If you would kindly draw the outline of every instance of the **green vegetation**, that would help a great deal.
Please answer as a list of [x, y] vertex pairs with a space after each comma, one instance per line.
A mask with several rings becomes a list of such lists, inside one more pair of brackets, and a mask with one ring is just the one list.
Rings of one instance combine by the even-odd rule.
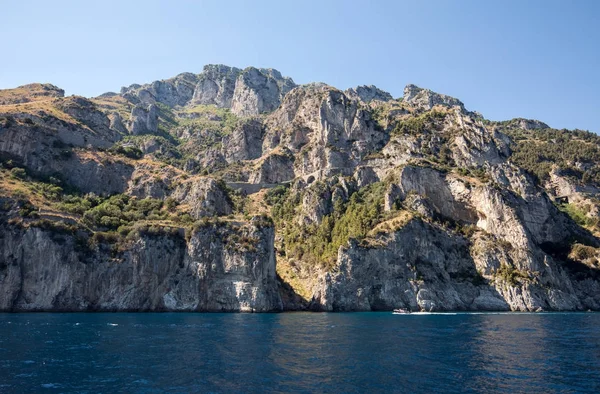
[[524, 272], [519, 270], [512, 266], [503, 264], [496, 272], [496, 277], [509, 284], [512, 286], [515, 286], [522, 282], [530, 279], [528, 274]]
[[597, 218], [591, 218], [587, 216], [585, 211], [580, 207], [574, 204], [561, 204], [557, 206], [561, 211], [565, 213], [574, 221], [579, 225], [586, 228], [591, 229], [598, 229], [600, 226], [600, 224]]
[[164, 204], [162, 200], [147, 198], [139, 200], [135, 199], [123, 194], [119, 194], [111, 197], [94, 207], [86, 211], [83, 215], [83, 220], [85, 224], [99, 228], [116, 229], [121, 226], [128, 225], [134, 222], [144, 220], [162, 220], [168, 218], [168, 212], [162, 209]]
[[442, 124], [447, 114], [443, 112], [432, 110], [415, 117], [410, 117], [397, 123], [392, 132], [392, 134], [400, 135], [405, 134], [418, 136], [433, 130], [439, 131], [442, 127]]
[[333, 213], [324, 217], [320, 225], [297, 226], [294, 222], [294, 215], [300, 200], [299, 194], [291, 194], [289, 190], [273, 189], [267, 199], [275, 204], [272, 209], [273, 216], [277, 224], [284, 227], [283, 232], [288, 257], [331, 268], [336, 258], [339, 247], [347, 243], [349, 239], [361, 240], [366, 237], [368, 232], [383, 218], [382, 211], [385, 183], [379, 182], [368, 186], [352, 194], [348, 202], [344, 204], [340, 202], [335, 204]]
[[27, 175], [25, 169], [17, 167], [13, 168], [12, 168], [10, 172], [11, 173], [11, 177], [17, 179], [25, 179]]
[[587, 183], [600, 183], [600, 170], [598, 166], [600, 162], [600, 136], [590, 132], [578, 130], [569, 131], [565, 130], [547, 129], [527, 130], [507, 128], [501, 128], [506, 133], [513, 138], [512, 148], [513, 152], [510, 159], [513, 163], [533, 174], [539, 182], [549, 180], [549, 174], [555, 164], [562, 173]]
[[138, 148], [134, 146], [115, 145], [109, 149], [109, 152], [115, 154], [122, 155], [135, 160], [140, 159], [143, 157], [143, 152]]
[[186, 119], [180, 119], [178, 123], [181, 126], [193, 126], [196, 128], [208, 130], [222, 133], [224, 136], [230, 134], [238, 124], [239, 118], [228, 109], [224, 108], [218, 108], [213, 105], [199, 105], [187, 109], [183, 112], [189, 117]]
[[278, 206], [282, 204], [287, 196], [288, 195], [289, 187], [285, 185], [280, 185], [268, 190], [265, 194], [265, 201], [271, 206]]
[[569, 257], [579, 261], [587, 260], [588, 259], [597, 258], [598, 254], [598, 249], [585, 245], [579, 243], [575, 243], [572, 247]]

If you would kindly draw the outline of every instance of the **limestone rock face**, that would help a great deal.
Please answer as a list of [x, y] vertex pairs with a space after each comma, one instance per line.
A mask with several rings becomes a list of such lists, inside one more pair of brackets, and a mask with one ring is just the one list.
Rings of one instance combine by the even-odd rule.
[[135, 84], [121, 89], [121, 95], [133, 103], [143, 106], [147, 106], [158, 102], [172, 107], [186, 105], [192, 98], [194, 93], [194, 89], [198, 79], [197, 75], [190, 73], [182, 73], [173, 78], [159, 81], [155, 81], [150, 84], [144, 85]]
[[57, 172], [61, 174], [64, 179], [83, 193], [94, 193], [98, 195], [106, 196], [117, 193], [123, 193], [127, 188], [128, 183], [134, 171], [134, 167], [126, 163], [109, 159], [107, 160], [97, 157], [91, 157], [75, 153], [67, 161], [57, 162], [53, 166], [46, 169], [47, 173]]
[[[75, 96], [67, 97], [55, 86], [35, 84], [0, 91], [0, 220], [0, 310], [120, 310], [267, 311], [305, 308], [330, 311], [385, 310], [400, 307], [429, 310], [600, 310], [600, 241], [596, 236], [600, 227], [600, 189], [596, 183], [600, 140], [590, 133], [553, 130], [540, 121], [519, 118], [504, 122], [489, 122], [454, 98], [408, 84], [401, 100], [371, 85], [341, 91], [321, 83], [298, 86], [275, 70], [207, 65], [200, 74], [184, 73], [169, 79], [129, 87], [90, 100]], [[132, 201], [151, 197], [165, 202], [140, 222], [140, 212], [111, 221], [111, 234], [104, 227], [92, 228], [81, 213], [109, 196], [124, 193]], [[521, 159], [529, 141], [546, 146], [552, 158], [554, 138], [570, 147], [555, 164], [541, 152], [537, 160]], [[277, 235], [270, 219], [252, 214], [276, 214]], [[118, 244], [108, 245], [103, 238], [119, 239]], [[138, 206], [159, 206], [156, 200]], [[276, 274], [276, 255], [281, 265]]]
[[[226, 311], [264, 312], [282, 310], [282, 305], [275, 273], [275, 260], [273, 250], [273, 228], [250, 225], [234, 229], [209, 226], [196, 231], [187, 242], [179, 235], [142, 235], [125, 251], [116, 258], [111, 256], [110, 246], [101, 244], [88, 252], [77, 249], [74, 236], [64, 235], [59, 239], [54, 235], [38, 228], [2, 227], [0, 256], [0, 311], [11, 311]], [[231, 240], [234, 235], [252, 240], [252, 247], [238, 247]]]
[[513, 127], [519, 128], [525, 130], [529, 130], [546, 129], [550, 127], [542, 121], [531, 119], [517, 118], [511, 120], [507, 122], [508, 126]]
[[250, 160], [258, 158], [262, 155], [262, 139], [264, 132], [264, 128], [259, 119], [252, 119], [243, 123], [233, 131], [232, 135], [225, 137], [223, 141], [223, 154], [228, 163], [243, 160]]
[[389, 101], [394, 99], [391, 94], [380, 89], [373, 85], [367, 86], [359, 86], [355, 88], [351, 88], [345, 91], [346, 95], [351, 98], [357, 98], [364, 102], [364, 103], [368, 103], [374, 100], [383, 101]]
[[236, 84], [237, 77], [242, 70], [236, 68], [222, 65], [207, 65], [199, 76], [197, 85], [196, 85], [191, 104], [215, 105], [222, 108], [230, 108]]
[[251, 173], [249, 183], [270, 184], [279, 183], [289, 181], [294, 178], [293, 163], [292, 157], [286, 154], [270, 154], [263, 159], [258, 165], [256, 169]]
[[239, 116], [251, 116], [274, 111], [279, 105], [284, 96], [296, 86], [290, 78], [283, 78], [277, 70], [269, 69], [259, 69], [251, 67], [241, 72], [237, 79], [231, 105], [231, 109], [233, 113]]
[[515, 284], [492, 274], [502, 267], [514, 267], [522, 257], [516, 252], [499, 245], [494, 248], [484, 244], [492, 241], [476, 237], [475, 245], [470, 246], [467, 240], [459, 236], [449, 234], [419, 221], [412, 221], [400, 230], [380, 238], [378, 246], [360, 246], [354, 241], [339, 250], [335, 273], [322, 274], [315, 290], [311, 307], [316, 310], [339, 311], [353, 311], [390, 310], [400, 305], [415, 310], [501, 310], [534, 311], [542, 309], [563, 310], [580, 310], [584, 308], [595, 308], [599, 297], [586, 299], [587, 292], [597, 287], [597, 282], [573, 283], [561, 266], [547, 257], [538, 274], [541, 282], [526, 279], [524, 284]]
[[114, 130], [122, 134], [127, 134], [127, 130], [123, 122], [123, 120], [120, 114], [116, 112], [111, 112], [108, 116], [110, 123], [110, 129]]
[[229, 199], [225, 192], [217, 183], [214, 179], [208, 178], [196, 178], [185, 182], [178, 186], [172, 195], [177, 200], [182, 203], [190, 205], [190, 215], [197, 219], [204, 216], [227, 215], [232, 214], [232, 207]]
[[433, 210], [443, 216], [455, 220], [467, 223], [475, 223], [477, 220], [477, 215], [465, 200], [466, 193], [468, 193], [463, 183], [457, 182], [453, 182], [447, 179], [439, 172], [429, 168], [406, 166], [401, 170], [396, 189], [389, 194], [388, 200], [392, 201], [396, 199], [404, 200], [411, 194], [417, 194], [424, 197]]
[[129, 129], [131, 134], [136, 135], [151, 133], [156, 133], [158, 129], [158, 110], [155, 104], [151, 104], [146, 107], [140, 106], [134, 106], [131, 113]]
[[114, 141], [118, 140], [119, 137], [110, 129], [110, 122], [108, 117], [101, 111], [97, 107], [93, 102], [85, 98], [77, 96], [72, 96], [65, 99], [60, 99], [55, 102], [58, 109], [71, 116], [78, 121], [89, 127], [95, 134], [100, 134], [104, 136], [104, 138]]
[[252, 67], [243, 70], [223, 65], [206, 65], [201, 74], [183, 73], [173, 78], [154, 82], [144, 85], [135, 84], [121, 89], [121, 95], [127, 100], [136, 105], [146, 107], [151, 104], [161, 103], [170, 107], [178, 107], [200, 105], [214, 105], [220, 108], [231, 108], [232, 112], [239, 116], [251, 116], [271, 112], [276, 109], [287, 92], [296, 86], [291, 78], [283, 77], [278, 70], [271, 69], [259, 69]]
[[316, 180], [336, 173], [350, 175], [354, 172], [354, 168], [370, 153], [382, 147], [388, 138], [387, 133], [375, 127], [375, 123], [366, 109], [362, 108], [358, 101], [349, 99], [343, 92], [322, 84], [312, 84], [294, 89], [287, 95], [279, 108], [269, 116], [266, 122], [266, 132], [262, 150], [267, 152], [279, 146], [288, 149], [295, 154], [294, 169], [295, 175], [304, 177], [313, 176]]
[[428, 89], [424, 89], [420, 88], [415, 85], [410, 84], [405, 87], [403, 101], [415, 107], [425, 110], [431, 110], [435, 105], [440, 105], [452, 107], [456, 106], [464, 111], [464, 105], [460, 100], [443, 94], [436, 93]]

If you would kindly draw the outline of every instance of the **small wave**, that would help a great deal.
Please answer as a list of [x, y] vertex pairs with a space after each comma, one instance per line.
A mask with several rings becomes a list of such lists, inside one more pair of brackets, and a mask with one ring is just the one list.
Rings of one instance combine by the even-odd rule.
[[62, 387], [58, 384], [54, 383], [45, 383], [47, 384], [42, 384], [41, 387], [46, 388], [58, 388]]
[[107, 325], [112, 326], [118, 326], [118, 324], [116, 323], [107, 323]]
[[17, 378], [28, 378], [36, 376], [36, 373], [20, 373], [22, 374], [13, 375]]
[[22, 362], [25, 364], [33, 364], [36, 362], [33, 360], [26, 360]]

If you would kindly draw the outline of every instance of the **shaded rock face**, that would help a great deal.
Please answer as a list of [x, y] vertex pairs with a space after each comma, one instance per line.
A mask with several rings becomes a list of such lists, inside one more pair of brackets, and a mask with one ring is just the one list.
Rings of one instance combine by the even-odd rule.
[[232, 207], [229, 198], [221, 187], [219, 187], [216, 181], [210, 178], [197, 178], [183, 183], [173, 192], [172, 197], [182, 203], [188, 204], [190, 208], [189, 212], [191, 216], [197, 219], [206, 216], [217, 216], [228, 215], [232, 213]]
[[[105, 311], [122, 310], [149, 311], [252, 311], [261, 312], [282, 310], [282, 305], [276, 278], [273, 248], [273, 227], [248, 226], [232, 230], [210, 226], [197, 230], [187, 242], [179, 235], [147, 236], [143, 235], [116, 259], [111, 256], [109, 245], [100, 244], [95, 251], [78, 251], [74, 236], [53, 234], [36, 228], [23, 229], [16, 227], [2, 228], [4, 236], [0, 241], [0, 311], [83, 311], [90, 310]], [[252, 240], [253, 244], [245, 249], [233, 245], [229, 239], [234, 233]]]
[[110, 123], [110, 129], [114, 130], [122, 134], [127, 134], [127, 130], [123, 122], [123, 120], [120, 114], [116, 112], [111, 112], [108, 116]]
[[77, 96], [72, 96], [65, 99], [56, 100], [56, 107], [88, 127], [93, 134], [99, 135], [105, 139], [111, 141], [116, 141], [121, 137], [110, 128], [110, 121], [106, 114], [99, 110], [95, 104], [89, 100], [85, 98]]
[[293, 159], [288, 155], [271, 154], [266, 157], [250, 175], [249, 183], [271, 184], [284, 182], [292, 180], [294, 177], [293, 164]]
[[158, 129], [158, 108], [153, 104], [151, 104], [146, 107], [135, 105], [131, 113], [129, 129], [131, 134], [138, 135], [152, 133], [156, 133]]
[[477, 215], [463, 198], [467, 192], [464, 185], [459, 182], [448, 182], [442, 174], [430, 168], [426, 168], [407, 166], [401, 170], [397, 185], [399, 187], [392, 188], [388, 193], [386, 197], [387, 202], [386, 206], [391, 207], [395, 199], [406, 200], [413, 192], [423, 198], [429, 209], [425, 212], [437, 212], [443, 217], [451, 218], [451, 219], [468, 223], [475, 223], [477, 220]]
[[[105, 160], [74, 154], [69, 160], [62, 162], [55, 163], [52, 167], [46, 169], [48, 173], [56, 172], [60, 173], [64, 180], [69, 184], [75, 187], [83, 193], [96, 193], [94, 194], [105, 196], [117, 193], [123, 193], [127, 188], [128, 183], [134, 170], [133, 166], [119, 161]], [[49, 171], [52, 169], [56, 171]]]
[[262, 155], [262, 140], [264, 132], [264, 128], [261, 122], [257, 119], [252, 119], [243, 123], [233, 131], [232, 135], [226, 137], [223, 141], [223, 154], [228, 163], [243, 160], [250, 160], [258, 158]]

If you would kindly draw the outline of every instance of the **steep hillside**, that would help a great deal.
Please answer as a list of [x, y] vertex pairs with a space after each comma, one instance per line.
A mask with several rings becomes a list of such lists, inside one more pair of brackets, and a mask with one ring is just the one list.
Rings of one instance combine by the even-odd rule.
[[0, 91], [0, 310], [192, 310], [213, 311], [344, 310], [388, 310], [398, 307], [431, 310], [600, 310], [600, 262], [599, 137], [589, 132], [552, 129], [540, 121], [521, 119], [491, 123], [456, 99], [408, 84], [401, 99], [370, 85], [343, 91], [321, 83], [298, 85], [275, 70], [208, 65], [200, 74], [184, 73], [170, 79], [126, 87], [94, 98], [68, 96], [52, 85], [33, 84]]

